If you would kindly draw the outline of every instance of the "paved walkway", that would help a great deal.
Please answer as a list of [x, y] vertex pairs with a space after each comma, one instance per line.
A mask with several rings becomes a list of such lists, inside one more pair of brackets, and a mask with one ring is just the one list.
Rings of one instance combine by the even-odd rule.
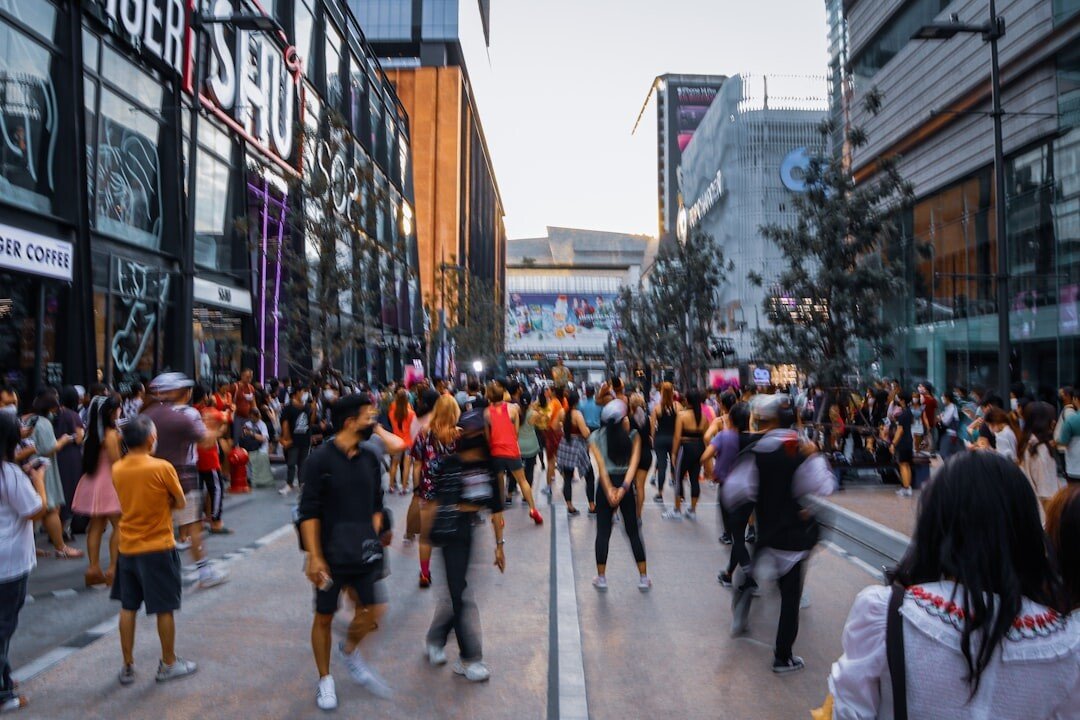
[[918, 510], [918, 503], [921, 491], [916, 490], [912, 497], [900, 497], [895, 494], [898, 486], [890, 485], [878, 487], [853, 487], [829, 496], [828, 501], [909, 537], [913, 534]]
[[[352, 683], [339, 663], [333, 664], [343, 717], [391, 716], [409, 718], [556, 718], [570, 720], [574, 697], [587, 697], [587, 716], [601, 720], [646, 717], [709, 718], [798, 718], [822, 699], [829, 665], [840, 652], [840, 633], [855, 592], [874, 580], [855, 566], [824, 550], [813, 557], [808, 578], [809, 608], [804, 610], [796, 652], [806, 658], [807, 671], [779, 678], [769, 671], [778, 600], [769, 593], [753, 606], [750, 636], [735, 641], [728, 637], [730, 595], [714, 578], [727, 553], [719, 544], [714, 491], [706, 489], [698, 522], [661, 520], [658, 506], [647, 504], [644, 535], [655, 587], [650, 594], [639, 594], [628, 544], [620, 524], [612, 535], [608, 594], [592, 589], [594, 521], [585, 515], [568, 519], [561, 504], [544, 510], [549, 522], [535, 528], [519, 505], [508, 511], [507, 573], [501, 576], [492, 566], [493, 545], [486, 527], [478, 538], [470, 579], [483, 619], [485, 657], [494, 671], [490, 682], [474, 686], [453, 675], [449, 667], [429, 668], [422, 655], [423, 638], [444, 580], [436, 550], [433, 590], [417, 589], [415, 550], [396, 541], [391, 552], [392, 573], [386, 583], [390, 603], [381, 628], [364, 646], [371, 662], [397, 691], [391, 700], [377, 700]], [[32, 704], [20, 717], [49, 719], [149, 717], [308, 718], [322, 715], [314, 706], [315, 673], [309, 647], [312, 591], [301, 573], [301, 557], [290, 529], [267, 546], [231, 563], [232, 582], [210, 591], [188, 591], [178, 621], [178, 653], [201, 663], [196, 676], [158, 687], [152, 678], [159, 652], [153, 622], [141, 617], [135, 652], [140, 680], [126, 689], [115, 683], [120, 660], [117, 634], [111, 631], [24, 684]], [[572, 574], [562, 565], [551, 568], [553, 547], [557, 558], [571, 554]], [[404, 518], [405, 498], [391, 499], [398, 518]], [[578, 615], [578, 627], [561, 626], [571, 609]], [[343, 612], [335, 623], [335, 635], [343, 634], [347, 618]], [[555, 578], [574, 580], [553, 593]], [[583, 692], [574, 684], [574, 654]], [[457, 646], [451, 641], [448, 654], [455, 660]]]

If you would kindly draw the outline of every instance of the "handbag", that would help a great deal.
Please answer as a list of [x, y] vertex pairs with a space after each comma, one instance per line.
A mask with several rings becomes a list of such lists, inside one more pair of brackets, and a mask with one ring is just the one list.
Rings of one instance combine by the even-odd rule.
[[902, 617], [899, 611], [906, 591], [901, 585], [893, 583], [888, 608], [886, 631], [886, 655], [891, 678], [894, 710], [893, 714], [894, 720], [908, 720], [906, 691], [906, 670], [904, 662], [904, 646]]
[[441, 547], [446, 545], [457, 537], [461, 513], [456, 505], [439, 505], [431, 528], [429, 532], [429, 541], [431, 545]]

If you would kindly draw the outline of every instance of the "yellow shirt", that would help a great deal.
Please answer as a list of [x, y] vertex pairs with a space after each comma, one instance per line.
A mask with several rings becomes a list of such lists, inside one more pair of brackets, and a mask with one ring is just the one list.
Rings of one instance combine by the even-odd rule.
[[119, 553], [131, 555], [169, 550], [175, 547], [172, 519], [173, 498], [182, 503], [184, 495], [176, 472], [172, 464], [144, 453], [127, 455], [112, 466], [112, 477], [121, 505], [121, 517], [118, 525], [119, 535]]

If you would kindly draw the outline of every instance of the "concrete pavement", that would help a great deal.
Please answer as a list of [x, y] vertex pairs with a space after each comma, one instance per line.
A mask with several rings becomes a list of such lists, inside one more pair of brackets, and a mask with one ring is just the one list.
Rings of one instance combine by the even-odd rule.
[[[822, 700], [829, 665], [840, 652], [840, 630], [856, 591], [875, 580], [859, 568], [826, 551], [815, 554], [807, 580], [811, 606], [804, 611], [796, 653], [806, 658], [807, 670], [780, 678], [769, 671], [778, 602], [768, 593], [754, 604], [748, 638], [728, 638], [730, 593], [718, 585], [715, 575], [728, 554], [719, 544], [714, 491], [706, 487], [698, 522], [662, 520], [659, 507], [647, 501], [643, 531], [654, 587], [651, 593], [641, 594], [622, 525], [613, 532], [608, 574], [611, 587], [605, 596], [592, 589], [594, 521], [584, 514], [569, 519], [561, 502], [544, 510], [548, 523], [535, 528], [519, 504], [507, 511], [507, 573], [501, 576], [492, 565], [494, 548], [489, 528], [480, 528], [469, 583], [480, 606], [486, 660], [494, 671], [490, 682], [475, 686], [453, 675], [449, 667], [430, 668], [422, 657], [423, 637], [445, 582], [438, 550], [433, 561], [434, 587], [428, 591], [417, 588], [415, 546], [403, 547], [399, 535], [391, 551], [392, 573], [386, 582], [389, 606], [380, 628], [364, 645], [367, 658], [397, 691], [391, 700], [378, 700], [353, 684], [339, 663], [333, 663], [343, 718], [374, 715], [425, 718], [558, 718], [559, 699], [575, 692], [570, 660], [577, 651], [589, 717], [598, 719], [667, 716], [683, 718], [799, 717]], [[20, 717], [64, 719], [142, 717], [308, 718], [322, 715], [314, 706], [315, 672], [309, 646], [312, 590], [301, 574], [301, 557], [291, 533], [233, 563], [230, 583], [210, 591], [187, 591], [178, 621], [178, 653], [201, 663], [196, 676], [158, 687], [152, 680], [159, 649], [153, 621], [141, 616], [136, 647], [139, 681], [126, 689], [116, 683], [121, 655], [115, 630], [90, 643], [24, 685], [32, 704]], [[572, 573], [553, 561], [561, 538], [568, 544]], [[389, 502], [401, 523], [408, 499], [394, 496]], [[564, 625], [566, 602], [573, 602], [579, 627]], [[343, 611], [335, 622], [335, 635], [342, 635], [349, 616]], [[552, 591], [558, 579], [571, 577], [573, 587]], [[567, 649], [576, 629], [580, 649]], [[453, 639], [447, 649], [452, 662], [458, 653]]]

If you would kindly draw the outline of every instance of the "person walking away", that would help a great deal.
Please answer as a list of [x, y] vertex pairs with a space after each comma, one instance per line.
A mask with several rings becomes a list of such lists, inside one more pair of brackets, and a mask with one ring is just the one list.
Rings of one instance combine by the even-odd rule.
[[[112, 477], [112, 466], [122, 458], [122, 441], [118, 426], [123, 406], [116, 395], [94, 397], [91, 401], [88, 414], [89, 427], [84, 445], [82, 461], [82, 475], [77, 485], [72, 502], [73, 512], [88, 518], [87, 539], [88, 566], [84, 578], [87, 587], [103, 584], [111, 585], [114, 580], [118, 557], [118, 524], [121, 508]], [[109, 543], [109, 566], [103, 573], [100, 564], [101, 541], [108, 525], [112, 527]]]
[[278, 492], [285, 497], [294, 490], [296, 479], [302, 473], [302, 469], [311, 449], [311, 436], [314, 425], [314, 410], [311, 404], [310, 392], [298, 382], [293, 382], [289, 404], [282, 410], [281, 421], [282, 430], [280, 443], [284, 451], [287, 465], [286, 483]]
[[408, 512], [406, 542], [410, 542], [410, 534], [419, 537], [418, 557], [420, 566], [419, 588], [427, 588], [431, 585], [430, 562], [432, 551], [429, 535], [436, 508], [436, 498], [433, 475], [445, 460], [454, 453], [457, 436], [457, 422], [460, 416], [460, 408], [453, 395], [436, 395], [432, 411], [426, 426], [417, 436], [410, 451], [413, 459], [414, 477], [414, 496]]
[[1066, 608], [1072, 619], [1080, 618], [1080, 574], [1080, 486], [1074, 483], [1066, 486], [1058, 491], [1047, 506], [1045, 527], [1046, 533], [1057, 561], [1067, 600]]
[[633, 479], [641, 456], [641, 440], [636, 431], [631, 430], [627, 415], [627, 406], [620, 400], [615, 399], [606, 404], [602, 413], [601, 428], [590, 438], [590, 451], [598, 469], [601, 496], [597, 506], [597, 533], [594, 547], [597, 573], [593, 580], [594, 587], [602, 592], [608, 589], [606, 574], [610, 539], [616, 510], [621, 513], [623, 524], [639, 574], [638, 589], [642, 592], [650, 591], [652, 583], [647, 573], [646, 555], [639, 528], [638, 505]]
[[556, 362], [551, 371], [551, 376], [555, 387], [565, 390], [572, 380], [573, 376], [569, 368], [564, 365], [563, 359], [559, 357]]
[[939, 405], [934, 393], [934, 387], [929, 383], [921, 383], [917, 389], [921, 396], [924, 410], [925, 428], [924, 446], [926, 451], [933, 453], [936, 449], [940, 440], [940, 436], [935, 437], [939, 424]]
[[[196, 467], [199, 477], [200, 487], [209, 499], [209, 514], [211, 518], [210, 532], [214, 534], [228, 534], [232, 532], [223, 526], [220, 509], [224, 494], [225, 483], [221, 463], [221, 457], [223, 453], [222, 439], [212, 445], [198, 445]], [[231, 433], [231, 426], [228, 425], [225, 413], [218, 410], [207, 385], [201, 384], [195, 386], [192, 397], [193, 405], [199, 410], [204, 424], [210, 434], [222, 438], [227, 433]]]
[[68, 385], [62, 388], [59, 395], [60, 406], [57, 413], [55, 424], [55, 431], [58, 436], [72, 435], [75, 440], [56, 453], [56, 463], [64, 492], [65, 504], [61, 509], [61, 519], [64, 526], [65, 540], [70, 540], [76, 530], [82, 532], [85, 528], [85, 522], [75, 523], [71, 508], [73, 497], [82, 472], [82, 446], [85, 435], [85, 424], [78, 415], [80, 400], [79, 392], [72, 386]]
[[[634, 486], [634, 494], [639, 527], [642, 519], [646, 480], [653, 463], [653, 443], [651, 418], [648, 413], [644, 396], [638, 391], [630, 395], [629, 418], [631, 430], [635, 432], [642, 443], [637, 468], [633, 476]], [[592, 471], [592, 463], [588, 461], [589, 472], [586, 477], [587, 485]]]
[[45, 470], [45, 485], [47, 493], [47, 507], [42, 522], [55, 551], [55, 557], [61, 559], [78, 559], [84, 556], [83, 551], [66, 545], [60, 513], [60, 508], [66, 504], [62, 483], [56, 461], [56, 455], [76, 440], [73, 434], [64, 434], [57, 438], [54, 430], [53, 419], [57, 417], [59, 403], [55, 394], [50, 391], [45, 391], [38, 395], [33, 404], [33, 415], [30, 420], [32, 427], [30, 442], [34, 449], [34, 453], [30, 460], [32, 464], [41, 462]]
[[1075, 409], [1077, 398], [1075, 394], [1069, 395], [1074, 412], [1068, 414], [1064, 409], [1061, 415], [1064, 419], [1056, 430], [1059, 444], [1064, 450], [1065, 479], [1070, 483], [1080, 482], [1080, 413]]
[[501, 573], [505, 571], [504, 530], [502, 486], [491, 471], [484, 408], [476, 408], [461, 415], [454, 454], [439, 465], [432, 477], [438, 504], [435, 527], [443, 521], [447, 528], [437, 537], [441, 543], [449, 595], [439, 603], [426, 637], [427, 658], [433, 666], [447, 663], [445, 647], [451, 629], [455, 634], [459, 649], [459, 659], [452, 668], [454, 672], [472, 682], [482, 682], [490, 679], [491, 669], [483, 662], [482, 641], [478, 608], [468, 591], [467, 574], [473, 550], [473, 529], [480, 512], [490, 510], [495, 543], [494, 563]]
[[269, 446], [270, 432], [261, 412], [257, 406], [253, 406], [250, 414], [241, 431], [243, 436], [248, 438], [246, 447], [242, 442], [241, 446], [249, 452], [248, 467], [248, 480], [251, 488], [268, 488], [274, 484], [269, 456]]
[[[533, 478], [537, 459], [541, 452], [541, 446], [534, 422], [536, 413], [532, 406], [531, 399], [525, 392], [523, 387], [519, 385], [512, 394], [515, 402], [519, 409], [518, 444], [521, 455], [525, 480], [531, 490], [533, 486]], [[508, 505], [510, 504], [518, 482], [511, 476], [508, 486]]]
[[537, 526], [543, 523], [543, 518], [536, 506], [532, 491], [531, 484], [526, 481], [518, 439], [518, 427], [521, 422], [520, 411], [517, 405], [508, 402], [507, 380], [498, 377], [490, 383], [487, 389], [488, 406], [484, 410], [485, 425], [491, 458], [491, 470], [498, 482], [503, 482], [503, 477], [512, 478], [519, 487], [524, 498], [529, 507], [529, 516]]
[[[578, 515], [580, 511], [575, 508], [572, 501], [572, 490], [575, 471], [579, 471], [584, 478], [587, 474], [585, 468], [590, 462], [586, 443], [590, 434], [581, 412], [577, 408], [579, 396], [575, 390], [568, 393], [568, 410], [561, 415], [563, 436], [559, 446], [556, 461], [557, 466], [563, 477], [563, 494], [569, 516]], [[586, 494], [590, 515], [594, 515], [596, 511], [595, 486], [586, 482]]]
[[653, 501], [663, 503], [663, 489], [668, 469], [673, 466], [674, 456], [672, 451], [676, 418], [682, 407], [675, 401], [673, 385], [669, 382], [663, 382], [660, 389], [660, 400], [654, 409], [652, 415], [652, 422], [654, 429], [654, 446], [656, 457], [656, 483], [657, 491]]
[[1040, 401], [1030, 401], [1023, 408], [1024, 428], [1021, 437], [1020, 467], [1031, 483], [1043, 509], [1060, 488], [1061, 484], [1057, 471], [1056, 459], [1052, 447], [1056, 409], [1048, 403]]
[[[591, 385], [587, 385], [585, 389], [585, 399], [579, 402], [579, 409], [590, 432], [595, 432], [600, 426], [600, 418], [602, 409], [595, 399], [595, 388]], [[595, 488], [595, 475], [591, 461], [587, 463], [585, 476], [586, 486], [592, 485]]]
[[334, 437], [313, 452], [304, 467], [298, 517], [303, 547], [307, 554], [305, 574], [315, 588], [315, 614], [311, 631], [312, 648], [319, 679], [315, 701], [320, 709], [331, 710], [337, 707], [336, 687], [330, 671], [331, 627], [342, 589], [351, 589], [356, 595], [356, 607], [345, 641], [337, 646], [337, 655], [355, 681], [378, 697], [388, 697], [392, 692], [388, 685], [367, 663], [359, 651], [359, 646], [365, 637], [375, 629], [385, 609], [385, 600], [376, 584], [381, 563], [380, 537], [383, 519], [382, 458], [368, 441], [376, 431], [376, 408], [366, 395], [352, 394], [337, 400], [331, 413]]
[[923, 497], [912, 540], [888, 586], [874, 585], [861, 590], [853, 604], [843, 631], [843, 654], [832, 667], [828, 681], [835, 718], [895, 717], [898, 700], [907, 717], [973, 720], [980, 718], [1022, 718], [1033, 720], [1075, 718], [1080, 702], [1080, 625], [1066, 616], [1069, 608], [1040, 523], [1038, 504], [1030, 485], [1016, 465], [991, 452], [960, 453], [943, 466]]
[[546, 475], [546, 485], [544, 491], [550, 499], [556, 469], [558, 448], [562, 437], [560, 426], [563, 409], [561, 403], [556, 401], [550, 388], [544, 388], [540, 393], [538, 399], [534, 405], [534, 423], [541, 437], [547, 462]]
[[942, 398], [941, 411], [938, 419], [939, 435], [938, 452], [944, 462], [961, 448], [959, 435], [960, 429], [960, 415], [954, 396], [949, 393], [943, 393]]
[[246, 368], [241, 371], [240, 380], [236, 383], [233, 398], [234, 417], [231, 438], [238, 443], [244, 423], [249, 419], [252, 408], [255, 407], [255, 387], [252, 381], [254, 372], [250, 369]]
[[722, 500], [730, 512], [754, 502], [757, 521], [757, 539], [750, 573], [733, 593], [732, 636], [745, 634], [755, 585], [774, 578], [780, 591], [780, 613], [774, 649], [773, 672], [781, 674], [803, 669], [804, 661], [792, 653], [799, 627], [799, 610], [803, 587], [805, 563], [818, 539], [818, 525], [804, 505], [806, 496], [831, 494], [835, 487], [835, 479], [825, 458], [814, 445], [801, 439], [793, 428], [796, 421], [790, 398], [781, 395], [759, 396], [752, 407], [752, 424], [763, 434], [757, 442], [741, 452], [722, 489]]
[[[199, 412], [189, 404], [192, 394], [193, 382], [182, 373], [168, 372], [159, 375], [151, 381], [150, 390], [155, 397], [139, 417], [147, 416], [155, 425], [158, 441], [154, 456], [170, 462], [175, 470], [185, 494], [185, 502], [174, 509], [173, 522], [178, 528], [181, 538], [190, 538], [190, 551], [199, 570], [198, 588], [207, 589], [227, 581], [227, 574], [211, 565], [204, 548], [202, 534], [203, 500], [197, 469], [197, 447], [214, 448], [221, 432], [228, 431], [224, 427], [218, 432], [208, 431]], [[215, 505], [216, 498], [211, 498], [211, 506]]]
[[119, 630], [123, 664], [118, 678], [121, 686], [135, 683], [134, 645], [137, 613], [143, 606], [147, 615], [156, 615], [161, 654], [155, 680], [160, 683], [195, 673], [197, 663], [175, 656], [175, 614], [181, 607], [181, 565], [173, 534], [173, 512], [184, 507], [188, 499], [175, 468], [170, 462], [151, 456], [158, 441], [157, 429], [149, 417], [143, 414], [123, 425], [123, 439], [129, 453], [112, 467], [112, 476], [121, 508], [118, 565], [110, 596], [121, 603]]
[[686, 519], [696, 520], [696, 509], [700, 496], [700, 483], [701, 459], [705, 451], [704, 435], [710, 424], [702, 409], [703, 396], [699, 389], [691, 389], [687, 395], [687, 408], [681, 411], [676, 418], [672, 445], [676, 453], [674, 481], [675, 481], [675, 496], [673, 512], [665, 512], [664, 517], [672, 519], [681, 519], [682, 515], [681, 507], [684, 497], [685, 480], [689, 480], [690, 490], [690, 506], [685, 513]]
[[[722, 489], [739, 455], [757, 440], [757, 436], [750, 433], [750, 406], [742, 401], [733, 405], [728, 414], [730, 426], [716, 434], [711, 441], [703, 456], [703, 462], [713, 458], [713, 477]], [[745, 572], [749, 572], [750, 558], [744, 532], [755, 507], [750, 501], [728, 510], [721, 501], [720, 507], [723, 518], [724, 532], [720, 539], [721, 543], [732, 547], [726, 569], [718, 575], [719, 584], [731, 588], [736, 567], [742, 567]]]
[[[394, 401], [389, 410], [391, 429], [394, 435], [406, 443], [407, 448], [411, 441], [411, 426], [415, 418], [415, 413], [409, 403], [408, 392], [405, 388], [400, 388], [395, 392]], [[392, 456], [391, 461], [389, 483], [389, 492], [394, 493], [396, 484], [399, 493], [404, 496], [407, 492], [409, 465], [409, 459], [406, 453]]]
[[17, 628], [19, 614], [25, 602], [30, 574], [37, 564], [32, 522], [43, 517], [47, 507], [44, 466], [28, 467], [29, 475], [15, 463], [15, 452], [21, 441], [21, 430], [16, 413], [0, 412], [0, 714], [28, 707], [28, 698], [17, 694], [9, 659], [12, 636]]
[[897, 390], [892, 401], [898, 409], [892, 424], [892, 437], [890, 443], [890, 451], [898, 465], [902, 487], [897, 491], [897, 495], [903, 497], [912, 497], [912, 463], [914, 458], [913, 415], [909, 406], [911, 398], [910, 392]]
[[411, 465], [412, 495], [406, 514], [406, 524], [403, 545], [408, 546], [419, 537], [423, 542], [421, 509], [424, 504], [420, 487], [423, 480], [424, 471], [422, 453], [413, 450], [419, 438], [428, 429], [439, 394], [432, 389], [418, 389], [416, 405], [415, 409], [417, 416], [410, 429], [410, 444], [409, 453]]

